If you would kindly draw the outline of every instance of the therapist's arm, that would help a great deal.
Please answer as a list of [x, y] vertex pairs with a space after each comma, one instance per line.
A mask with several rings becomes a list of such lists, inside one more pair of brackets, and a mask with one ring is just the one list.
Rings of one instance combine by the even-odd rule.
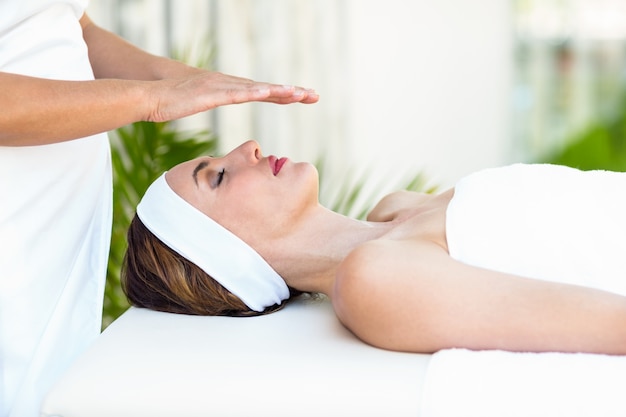
[[173, 60], [149, 54], [135, 47], [113, 34], [96, 26], [85, 14], [81, 20], [85, 40], [89, 48], [89, 57], [97, 79], [92, 81], [65, 81], [44, 79], [0, 72], [0, 141], [0, 146], [15, 146], [38, 145], [70, 140], [108, 131], [136, 121], [165, 121], [177, 119], [223, 105], [259, 101], [287, 104], [296, 102], [313, 103], [317, 101], [317, 95], [306, 89], [259, 82], [194, 68]]
[[83, 15], [81, 22], [84, 38], [89, 48], [89, 57], [96, 79], [110, 78], [136, 80], [175, 80], [166, 85], [184, 91], [193, 90], [203, 110], [223, 105], [254, 101], [261, 101], [285, 104], [298, 102], [307, 103], [316, 103], [319, 97], [313, 91], [299, 87], [257, 82], [243, 78], [193, 67], [178, 61], [148, 53], [114, 34], [94, 24], [87, 15]]

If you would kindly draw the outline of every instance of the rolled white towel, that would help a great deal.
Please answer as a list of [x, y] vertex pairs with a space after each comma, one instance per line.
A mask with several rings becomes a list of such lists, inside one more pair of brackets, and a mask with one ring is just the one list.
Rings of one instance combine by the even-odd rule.
[[617, 356], [586, 354], [544, 353], [517, 353], [501, 351], [473, 351], [462, 349], [449, 349], [435, 353], [431, 358], [426, 376], [421, 413], [422, 417], [620, 417], [626, 416], [626, 356]]

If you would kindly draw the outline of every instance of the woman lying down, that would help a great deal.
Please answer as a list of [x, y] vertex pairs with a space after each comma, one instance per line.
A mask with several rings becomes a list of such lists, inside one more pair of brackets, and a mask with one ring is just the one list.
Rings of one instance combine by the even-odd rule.
[[302, 293], [322, 293], [329, 297], [339, 320], [358, 337], [371, 345], [392, 350], [427, 353], [450, 347], [520, 351], [548, 351], [626, 354], [626, 173], [600, 171], [584, 172], [560, 166], [519, 164], [481, 171], [462, 179], [455, 188], [436, 195], [408, 192], [393, 193], [382, 199], [364, 221], [349, 218], [324, 208], [318, 201], [318, 174], [313, 165], [263, 156], [257, 143], [249, 140], [222, 158], [201, 157], [176, 166], [156, 180], [144, 195], [128, 233], [128, 246], [123, 273], [123, 288], [132, 305], [162, 311], [187, 314], [247, 316], [274, 312]]

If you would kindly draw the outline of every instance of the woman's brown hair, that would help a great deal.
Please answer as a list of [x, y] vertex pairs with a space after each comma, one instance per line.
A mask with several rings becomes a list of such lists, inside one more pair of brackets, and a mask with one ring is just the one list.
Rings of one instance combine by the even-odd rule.
[[128, 248], [125, 254], [122, 269], [121, 280], [122, 288], [131, 305], [166, 312], [197, 315], [230, 316], [251, 316], [270, 313], [279, 310], [296, 297], [303, 293], [290, 287], [290, 298], [279, 305], [270, 306], [260, 313], [252, 310], [233, 294], [197, 266], [168, 247], [146, 228], [136, 214], [131, 223], [127, 234]]

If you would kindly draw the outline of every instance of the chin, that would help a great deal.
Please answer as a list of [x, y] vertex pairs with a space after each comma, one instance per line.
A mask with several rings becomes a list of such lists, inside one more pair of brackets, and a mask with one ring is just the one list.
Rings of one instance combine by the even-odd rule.
[[317, 204], [319, 193], [319, 174], [317, 168], [313, 164], [306, 162], [296, 163], [297, 174], [299, 178], [297, 187], [304, 196], [307, 196], [309, 201], [314, 200]]

